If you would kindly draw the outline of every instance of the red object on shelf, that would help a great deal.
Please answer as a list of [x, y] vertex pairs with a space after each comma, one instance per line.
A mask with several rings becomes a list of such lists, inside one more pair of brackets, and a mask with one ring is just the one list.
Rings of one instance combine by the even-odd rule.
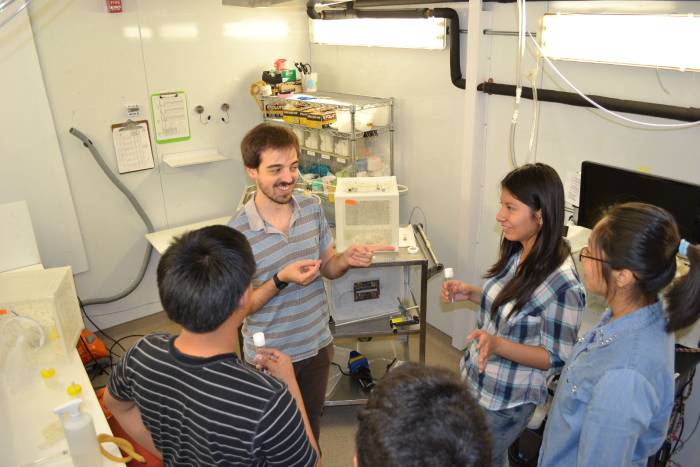
[[275, 70], [277, 71], [281, 71], [286, 69], [285, 65], [286, 59], [284, 59], [280, 58], [282, 59], [277, 59], [274, 63]]
[[106, 0], [106, 5], [108, 13], [121, 13], [123, 10], [122, 0]]

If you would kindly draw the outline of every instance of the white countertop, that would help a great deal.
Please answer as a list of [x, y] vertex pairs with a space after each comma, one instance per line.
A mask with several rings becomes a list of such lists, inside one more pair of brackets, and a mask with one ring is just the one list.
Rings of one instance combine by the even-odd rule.
[[181, 226], [146, 234], [147, 239], [160, 254], [163, 254], [170, 245], [175, 237], [179, 236], [187, 232], [211, 225], [226, 225], [232, 217], [228, 216], [218, 218]]
[[[0, 382], [0, 452], [2, 456], [1, 464], [7, 466], [21, 466], [68, 467], [74, 465], [67, 452], [68, 446], [61, 427], [58, 416], [53, 413], [54, 408], [70, 400], [64, 388], [74, 381], [82, 386], [82, 392], [79, 397], [83, 399], [81, 409], [92, 416], [97, 434], [103, 433], [112, 434], [76, 349], [70, 356], [62, 362], [53, 364], [61, 389], [50, 389], [45, 386], [38, 374], [34, 384], [29, 385], [21, 391], [13, 391], [9, 395], [5, 384]], [[104, 444], [105, 448], [114, 455], [122, 457], [118, 449], [114, 444]], [[125, 465], [104, 459], [104, 467], [116, 467]]]

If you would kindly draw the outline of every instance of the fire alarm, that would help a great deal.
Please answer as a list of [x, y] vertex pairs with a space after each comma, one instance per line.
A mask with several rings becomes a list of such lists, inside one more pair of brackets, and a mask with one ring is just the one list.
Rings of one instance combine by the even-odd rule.
[[122, 0], [106, 0], [106, 4], [107, 12], [110, 13], [121, 13], [123, 10]]

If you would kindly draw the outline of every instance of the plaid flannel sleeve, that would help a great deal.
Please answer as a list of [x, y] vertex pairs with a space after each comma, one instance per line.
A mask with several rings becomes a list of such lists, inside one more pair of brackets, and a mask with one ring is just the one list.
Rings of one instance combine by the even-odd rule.
[[576, 341], [586, 301], [584, 287], [576, 280], [568, 281], [566, 285], [559, 288], [556, 293], [553, 300], [548, 304], [543, 314], [543, 319], [541, 331], [541, 336], [543, 345], [550, 355], [550, 373], [555, 374], [559, 373], [570, 356]]

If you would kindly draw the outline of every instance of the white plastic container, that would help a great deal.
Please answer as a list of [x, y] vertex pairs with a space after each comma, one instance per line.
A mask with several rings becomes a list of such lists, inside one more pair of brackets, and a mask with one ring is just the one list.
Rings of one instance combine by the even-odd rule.
[[336, 243], [339, 252], [343, 251], [352, 244], [369, 245], [392, 245], [398, 252], [399, 242], [399, 197], [396, 177], [338, 177], [335, 194]]
[[253, 334], [253, 341], [254, 347], [256, 348], [256, 352], [259, 348], [265, 347], [266, 343], [265, 336], [263, 332], [257, 332]]
[[75, 399], [54, 409], [54, 412], [59, 416], [68, 443], [69, 451], [75, 467], [98, 467], [104, 465], [102, 454], [101, 454], [93, 421], [91, 416], [87, 413], [80, 411], [80, 405], [83, 399]]
[[[266, 341], [265, 336], [263, 332], [257, 332], [253, 334], [253, 344], [255, 348], [257, 356], [259, 349], [265, 347], [266, 343]], [[269, 374], [269, 371], [265, 369], [261, 369], [264, 373]]]
[[[452, 280], [454, 277], [454, 272], [453, 268], [445, 268], [443, 271], [444, 279], [443, 283], [449, 281], [447, 280]], [[452, 293], [450, 293], [449, 296], [449, 302], [452, 303], [454, 302], [454, 297]]]
[[308, 131], [304, 140], [304, 146], [310, 149], [319, 149], [319, 143], [320, 139], [318, 130], [308, 130]]
[[47, 339], [42, 352], [49, 362], [67, 358], [75, 349], [80, 334], [84, 327], [72, 274], [71, 267], [61, 267], [42, 270], [3, 273], [0, 277], [0, 308], [11, 310], [23, 317], [30, 318], [42, 327]]
[[314, 72], [303, 75], [302, 83], [302, 87], [304, 92], [316, 92], [318, 89], [318, 73]]

